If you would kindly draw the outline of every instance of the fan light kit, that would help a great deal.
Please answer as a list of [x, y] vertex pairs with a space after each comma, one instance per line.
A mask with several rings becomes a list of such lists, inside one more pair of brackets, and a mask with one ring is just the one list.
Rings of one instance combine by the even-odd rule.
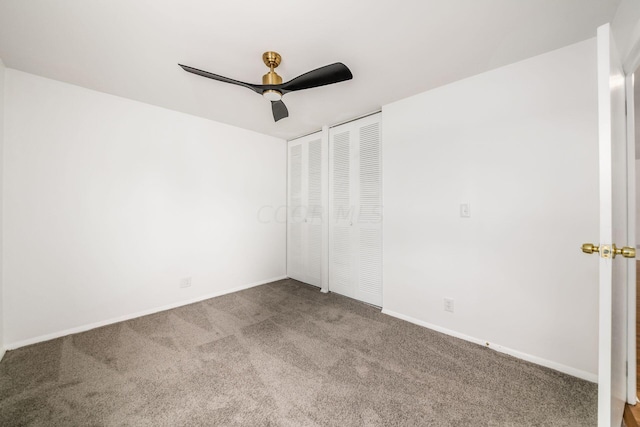
[[312, 88], [340, 82], [352, 79], [352, 74], [348, 67], [339, 62], [316, 69], [301, 75], [283, 84], [282, 78], [273, 70], [278, 67], [282, 60], [281, 55], [276, 52], [268, 51], [263, 54], [262, 58], [264, 63], [271, 70], [263, 76], [261, 85], [242, 82], [184, 65], [178, 63], [185, 71], [212, 79], [245, 87], [261, 95], [272, 103], [273, 116], [275, 121], [288, 117], [288, 111], [281, 98], [289, 92]]

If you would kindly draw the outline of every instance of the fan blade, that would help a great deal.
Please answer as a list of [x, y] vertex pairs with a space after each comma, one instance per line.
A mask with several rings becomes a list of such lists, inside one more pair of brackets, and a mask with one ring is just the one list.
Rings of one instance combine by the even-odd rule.
[[280, 88], [283, 93], [317, 87], [340, 82], [352, 79], [353, 75], [347, 66], [341, 63], [335, 63], [311, 71], [301, 75], [281, 85]]
[[276, 122], [284, 118], [288, 117], [288, 110], [284, 103], [281, 101], [272, 101], [272, 109], [273, 115], [275, 122]]
[[229, 83], [245, 87], [257, 93], [262, 94], [264, 90], [260, 85], [255, 85], [243, 82], [228, 78], [205, 71], [184, 65], [178, 64], [181, 67], [186, 71], [191, 73], [226, 83]]

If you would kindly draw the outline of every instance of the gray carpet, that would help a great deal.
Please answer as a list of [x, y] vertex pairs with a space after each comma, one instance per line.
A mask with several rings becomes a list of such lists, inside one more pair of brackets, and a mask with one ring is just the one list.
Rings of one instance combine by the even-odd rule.
[[596, 426], [597, 389], [596, 385], [383, 315], [377, 309], [335, 294], [321, 294], [318, 289], [292, 280], [284, 280], [190, 305], [8, 352], [0, 365], [0, 426], [211, 426], [215, 425], [280, 426]]

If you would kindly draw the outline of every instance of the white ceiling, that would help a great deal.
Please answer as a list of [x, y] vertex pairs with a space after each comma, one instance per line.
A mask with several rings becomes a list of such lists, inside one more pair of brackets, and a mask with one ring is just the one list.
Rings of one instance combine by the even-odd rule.
[[[0, 0], [0, 56], [8, 67], [287, 139], [379, 109], [383, 105], [444, 84], [596, 36], [596, 27], [612, 19], [619, 0], [399, 0], [395, 1], [301, 0], [258, 1], [245, 0]], [[246, 88], [218, 82], [184, 72], [177, 64], [181, 63], [246, 82], [259, 83], [267, 69], [261, 61], [262, 52], [275, 49], [284, 59], [278, 71], [285, 81], [317, 67], [340, 61], [350, 67], [355, 79], [344, 83], [287, 94], [284, 99], [291, 117], [274, 124], [269, 102]]]

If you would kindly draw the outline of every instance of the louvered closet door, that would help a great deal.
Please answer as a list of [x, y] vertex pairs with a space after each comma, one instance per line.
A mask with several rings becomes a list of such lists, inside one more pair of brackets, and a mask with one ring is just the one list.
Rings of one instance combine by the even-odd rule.
[[326, 200], [327, 191], [326, 176], [327, 163], [326, 158], [327, 144], [321, 133], [317, 133], [289, 142], [289, 187], [288, 244], [287, 248], [288, 258], [288, 276], [307, 283], [320, 287], [327, 282], [326, 272], [326, 247], [327, 243]]
[[322, 286], [323, 256], [324, 227], [323, 220], [323, 215], [325, 215], [323, 203], [323, 178], [327, 177], [323, 172], [322, 149], [323, 144], [321, 135], [316, 136], [306, 144], [306, 150], [307, 166], [306, 170], [307, 176], [307, 197], [306, 204], [307, 208], [305, 220], [306, 254], [306, 268], [307, 278], [306, 282], [320, 287]]
[[382, 307], [382, 200], [381, 135], [379, 115], [362, 119], [358, 126], [357, 135], [358, 152], [357, 159], [358, 169], [357, 173], [358, 189], [358, 217], [356, 231], [358, 285], [357, 290], [357, 299]]
[[329, 153], [330, 162], [329, 183], [330, 214], [329, 259], [329, 290], [378, 306], [382, 305], [382, 240], [381, 147], [380, 114], [361, 119], [331, 129]]
[[351, 129], [342, 126], [330, 130], [329, 166], [329, 207], [330, 211], [329, 228], [330, 232], [329, 239], [329, 290], [349, 297], [356, 298], [354, 282], [353, 226], [354, 217], [352, 195], [352, 156]]
[[303, 181], [303, 144], [299, 142], [289, 143], [288, 164], [288, 187], [287, 232], [287, 275], [292, 278], [303, 281], [305, 280], [304, 252], [303, 254], [304, 243], [303, 228], [304, 224]]

